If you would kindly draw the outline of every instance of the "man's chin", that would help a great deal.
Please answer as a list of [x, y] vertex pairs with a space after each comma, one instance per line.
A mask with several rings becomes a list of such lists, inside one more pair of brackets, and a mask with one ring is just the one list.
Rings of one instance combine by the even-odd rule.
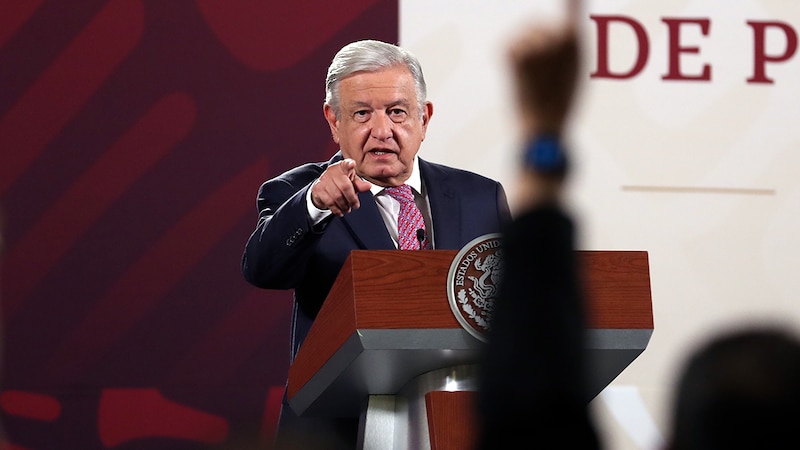
[[401, 185], [404, 180], [401, 172], [395, 169], [394, 170], [388, 167], [374, 168], [374, 167], [363, 172], [365, 177], [374, 184], [384, 186]]

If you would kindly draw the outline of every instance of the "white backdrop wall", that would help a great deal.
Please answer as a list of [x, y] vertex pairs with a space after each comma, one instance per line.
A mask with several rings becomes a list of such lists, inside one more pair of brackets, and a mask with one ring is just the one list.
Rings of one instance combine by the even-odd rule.
[[[607, 448], [658, 450], [667, 432], [670, 401], [678, 370], [688, 352], [712, 335], [728, 327], [760, 322], [779, 323], [800, 331], [800, 237], [800, 51], [792, 51], [800, 30], [800, 3], [788, 0], [680, 0], [644, 1], [596, 0], [585, 3], [581, 15], [584, 57], [581, 91], [570, 127], [574, 167], [567, 196], [580, 228], [581, 249], [644, 250], [649, 252], [655, 329], [647, 350], [595, 399], [592, 405]], [[509, 41], [526, 24], [563, 15], [566, 3], [549, 0], [464, 1], [402, 0], [400, 15], [400, 43], [415, 52], [423, 64], [435, 113], [420, 155], [428, 159], [459, 166], [496, 178], [504, 184], [513, 207], [519, 143], [504, 51]], [[611, 17], [625, 17], [609, 23], [606, 62], [598, 45], [600, 22]], [[603, 63], [621, 78], [591, 77]], [[637, 38], [636, 27], [644, 34], [649, 50], [643, 59], [643, 39]], [[678, 70], [684, 79], [663, 79], [667, 73]], [[632, 73], [637, 61], [645, 63], [639, 73]]]

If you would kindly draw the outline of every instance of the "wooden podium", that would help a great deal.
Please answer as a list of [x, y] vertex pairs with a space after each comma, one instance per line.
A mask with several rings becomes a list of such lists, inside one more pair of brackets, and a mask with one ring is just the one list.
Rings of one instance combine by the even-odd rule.
[[[302, 417], [361, 417], [360, 447], [372, 449], [421, 449], [468, 448], [474, 426], [471, 410], [471, 392], [476, 389], [477, 364], [484, 343], [466, 331], [455, 318], [447, 297], [447, 278], [451, 263], [458, 252], [453, 250], [412, 251], [355, 250], [345, 263], [290, 369], [287, 390], [290, 407]], [[646, 251], [579, 251], [588, 302], [588, 362], [593, 395], [599, 393], [646, 348], [653, 331], [653, 325], [648, 256]]]

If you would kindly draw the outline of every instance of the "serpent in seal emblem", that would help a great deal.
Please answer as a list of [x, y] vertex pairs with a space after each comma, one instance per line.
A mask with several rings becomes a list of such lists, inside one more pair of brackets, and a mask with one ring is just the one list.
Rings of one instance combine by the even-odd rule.
[[489, 320], [493, 311], [494, 301], [499, 285], [502, 268], [502, 251], [499, 232], [481, 236], [466, 244], [457, 254], [451, 264], [447, 277], [448, 299], [452, 311], [458, 321], [466, 331], [479, 340], [486, 341], [486, 336], [489, 330]]

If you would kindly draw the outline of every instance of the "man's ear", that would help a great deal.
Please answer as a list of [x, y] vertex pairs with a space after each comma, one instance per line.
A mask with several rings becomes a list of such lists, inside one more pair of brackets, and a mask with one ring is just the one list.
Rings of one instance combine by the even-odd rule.
[[427, 101], [423, 106], [422, 117], [422, 131], [423, 129], [422, 138], [424, 140], [426, 133], [428, 125], [433, 114], [433, 106], [432, 102]]
[[338, 124], [338, 120], [334, 111], [332, 107], [327, 104], [323, 104], [323, 113], [326, 120], [330, 128], [332, 136], [334, 142], [338, 144], [339, 142]]

